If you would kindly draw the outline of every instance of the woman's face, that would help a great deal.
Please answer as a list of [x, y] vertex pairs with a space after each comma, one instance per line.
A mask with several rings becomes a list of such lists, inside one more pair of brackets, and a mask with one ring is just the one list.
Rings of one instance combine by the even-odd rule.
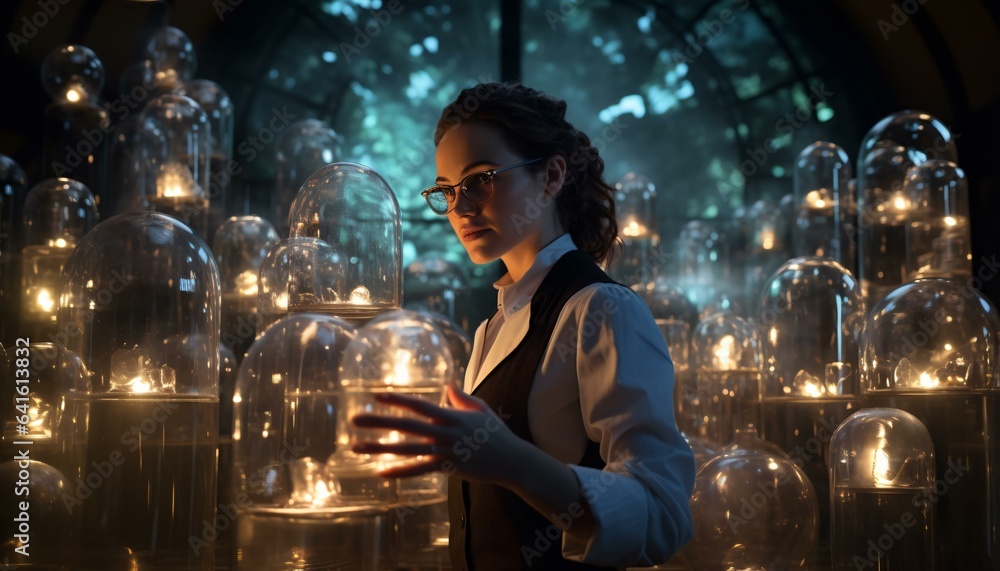
[[[472, 203], [459, 191], [456, 195], [457, 202], [448, 217], [453, 229], [474, 263], [483, 264], [512, 253], [516, 255], [522, 253], [532, 259], [539, 248], [552, 239], [553, 225], [557, 226], [554, 201], [545, 196], [546, 172], [532, 172], [531, 168], [546, 167], [542, 162], [497, 173], [493, 180], [494, 189], [492, 197], [484, 203]], [[437, 149], [436, 160], [439, 184], [452, 185], [457, 184], [470, 174], [490, 169], [512, 166], [539, 157], [523, 157], [516, 154], [506, 145], [500, 129], [488, 123], [467, 121], [450, 128], [441, 138]]]

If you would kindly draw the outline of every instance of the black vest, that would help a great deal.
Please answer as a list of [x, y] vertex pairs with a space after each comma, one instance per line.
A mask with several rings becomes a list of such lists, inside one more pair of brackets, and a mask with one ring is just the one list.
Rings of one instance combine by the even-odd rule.
[[[553, 524], [513, 492], [503, 487], [487, 483], [468, 481], [452, 476], [449, 480], [450, 552], [453, 569], [465, 571], [514, 571], [518, 570], [575, 571], [607, 569], [567, 560], [561, 556], [562, 532], [553, 540]], [[531, 300], [529, 327], [523, 340], [471, 393], [484, 400], [495, 410], [502, 410], [507, 426], [520, 438], [534, 444], [528, 421], [528, 395], [561, 311], [567, 301], [584, 287], [596, 283], [615, 283], [593, 261], [589, 255], [578, 249], [565, 254], [552, 266]], [[600, 469], [604, 467], [597, 443], [590, 441], [578, 465]]]

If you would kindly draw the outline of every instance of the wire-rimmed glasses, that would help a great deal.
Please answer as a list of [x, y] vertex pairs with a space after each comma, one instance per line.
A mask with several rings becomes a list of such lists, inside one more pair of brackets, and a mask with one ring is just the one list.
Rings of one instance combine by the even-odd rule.
[[478, 204], [485, 203], [492, 197], [494, 190], [493, 179], [498, 173], [541, 161], [544, 158], [537, 158], [506, 167], [475, 172], [468, 175], [457, 184], [453, 185], [436, 185], [421, 192], [431, 209], [438, 215], [446, 215], [454, 208], [457, 201], [457, 188], [461, 188], [462, 193], [470, 202]]

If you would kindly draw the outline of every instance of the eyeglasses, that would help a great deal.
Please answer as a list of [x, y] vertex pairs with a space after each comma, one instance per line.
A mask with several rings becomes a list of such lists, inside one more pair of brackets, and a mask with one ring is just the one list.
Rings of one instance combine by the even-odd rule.
[[453, 185], [440, 185], [429, 188], [421, 192], [431, 209], [438, 215], [445, 215], [455, 208], [457, 200], [456, 188], [460, 188], [466, 199], [473, 203], [479, 204], [487, 202], [492, 197], [494, 190], [493, 179], [498, 173], [541, 161], [544, 158], [538, 158], [502, 168], [476, 172], [468, 175], [460, 183]]

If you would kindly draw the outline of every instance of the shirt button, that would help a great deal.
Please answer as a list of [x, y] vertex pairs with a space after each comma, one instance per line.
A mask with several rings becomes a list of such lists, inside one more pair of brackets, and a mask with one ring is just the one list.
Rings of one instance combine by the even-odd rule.
[[459, 521], [460, 527], [464, 529], [466, 525], [466, 516], [462, 513], [459, 518]]

